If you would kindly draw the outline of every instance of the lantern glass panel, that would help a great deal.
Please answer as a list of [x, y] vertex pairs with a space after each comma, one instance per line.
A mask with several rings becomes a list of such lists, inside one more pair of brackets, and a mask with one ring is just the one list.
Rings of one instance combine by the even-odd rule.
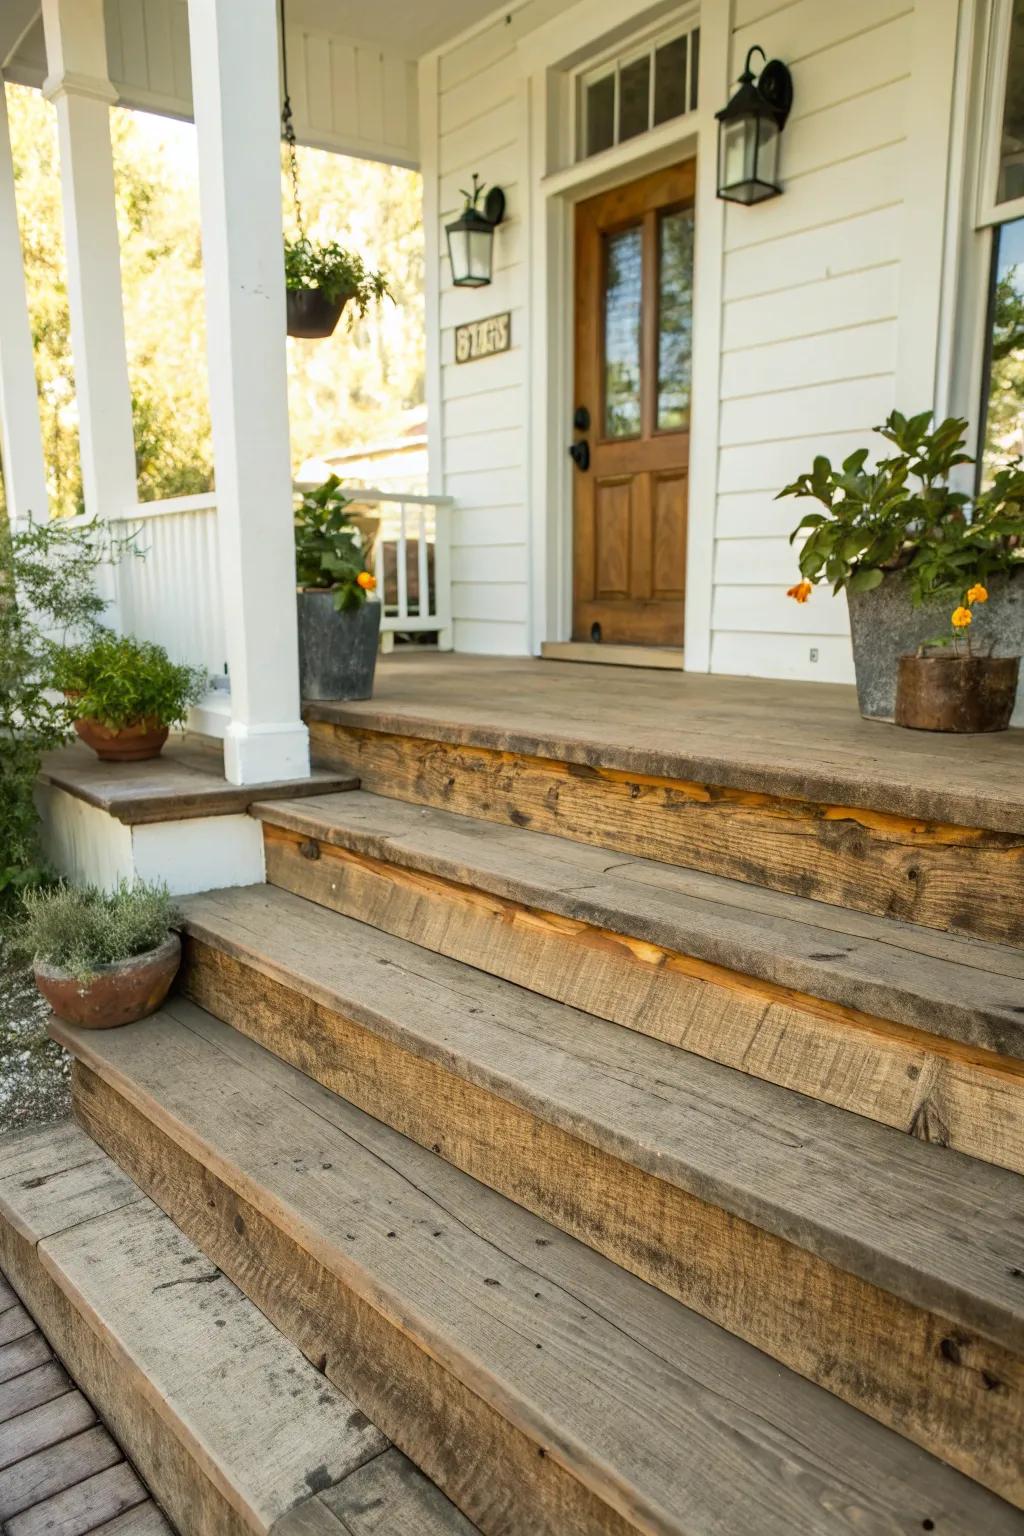
[[720, 144], [719, 186], [723, 189], [735, 188], [752, 179], [754, 170], [756, 139], [756, 119], [744, 117], [721, 124]]
[[768, 183], [773, 189], [777, 184], [778, 160], [780, 136], [778, 125], [773, 118], [765, 117], [759, 119], [759, 141], [756, 172], [757, 180], [762, 183]]
[[471, 230], [468, 236], [468, 277], [473, 285], [483, 285], [491, 282], [494, 235], [491, 228]]

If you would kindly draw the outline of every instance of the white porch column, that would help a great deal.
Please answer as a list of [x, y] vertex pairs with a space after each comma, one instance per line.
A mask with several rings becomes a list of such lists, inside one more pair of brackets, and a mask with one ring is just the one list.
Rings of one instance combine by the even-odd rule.
[[8, 514], [13, 527], [24, 525], [30, 513], [36, 521], [45, 521], [49, 510], [33, 353], [15, 198], [15, 188], [5, 89], [0, 75], [0, 449]]
[[138, 501], [130, 390], [126, 350], [109, 113], [117, 98], [107, 74], [103, 0], [42, 0], [48, 72], [42, 93], [55, 104], [57, 115], [73, 353], [85, 506], [88, 513], [109, 517], [124, 512]]
[[300, 714], [286, 357], [286, 329], [280, 183], [279, 74], [275, 0], [188, 0], [194, 110], [198, 139], [201, 227], [207, 314], [209, 369], [226, 642], [230, 676], [232, 717], [225, 739], [225, 774], [235, 784], [305, 776], [309, 771], [308, 735]]

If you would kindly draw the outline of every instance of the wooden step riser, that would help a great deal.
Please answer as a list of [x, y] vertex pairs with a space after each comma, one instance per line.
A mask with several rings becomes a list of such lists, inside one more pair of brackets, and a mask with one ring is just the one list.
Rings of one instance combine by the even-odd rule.
[[183, 984], [194, 1001], [344, 1098], [621, 1265], [934, 1453], [1016, 1504], [1024, 1504], [1024, 1475], [1018, 1452], [1024, 1428], [1024, 1362], [1001, 1348], [864, 1281], [825, 1260], [546, 1122], [531, 1110], [405, 1049], [216, 948], [188, 939]]
[[1000, 1166], [1024, 1173], [1024, 1063], [820, 1000], [664, 948], [322, 842], [268, 824], [263, 828], [268, 881], [328, 908], [572, 1006], [737, 1069]]
[[882, 916], [1024, 947], [1024, 837], [913, 820], [887, 814], [664, 779], [469, 746], [460, 746], [312, 721], [311, 745], [318, 762], [348, 767], [359, 775], [363, 788], [382, 795], [552, 834]]
[[178, 1530], [191, 1536], [253, 1536], [254, 1527], [231, 1504], [203, 1465], [201, 1452], [177, 1435], [151, 1399], [151, 1385], [113, 1345], [94, 1330], [78, 1299], [68, 1296], [48, 1270], [39, 1251], [4, 1220], [0, 1224], [0, 1263], [69, 1373], [94, 1406]]
[[181, 1142], [90, 1069], [76, 1061], [73, 1073], [73, 1111], [83, 1127], [302, 1352], [403, 1450], [487, 1536], [632, 1536], [651, 1527], [604, 1503], [559, 1463], [556, 1448], [539, 1444], [523, 1433], [417, 1344], [412, 1335], [368, 1303], [329, 1262], [329, 1255], [309, 1251], [276, 1215], [261, 1208], [258, 1191], [233, 1187], [220, 1169]]

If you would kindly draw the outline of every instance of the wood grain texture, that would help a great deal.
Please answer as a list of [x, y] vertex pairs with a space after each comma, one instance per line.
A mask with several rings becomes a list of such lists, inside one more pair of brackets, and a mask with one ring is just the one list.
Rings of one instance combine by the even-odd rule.
[[0, 1473], [0, 1520], [5, 1521], [31, 1507], [121, 1462], [121, 1452], [102, 1426], [96, 1425], [57, 1444], [40, 1449]]
[[118, 1465], [109, 1468], [38, 1503], [6, 1522], [5, 1536], [95, 1536], [96, 1531], [125, 1512], [146, 1501], [146, 1491], [131, 1467], [122, 1460]]
[[90, 1427], [96, 1422], [96, 1416], [87, 1400], [79, 1392], [73, 1390], [24, 1412], [11, 1421], [0, 1425], [0, 1468], [5, 1468]]
[[327, 844], [311, 860], [307, 836], [268, 825], [265, 829], [267, 877], [275, 885], [375, 927], [592, 1014], [753, 1075], [1018, 1172], [1024, 1172], [1024, 1064], [734, 972], [643, 939], [634, 939], [549, 910], [529, 906], [427, 873]]
[[472, 1526], [433, 1485], [428, 1482], [399, 1451], [393, 1448], [351, 1475], [344, 1484], [321, 1495], [322, 1501], [350, 1536], [471, 1536]]
[[[202, 1012], [178, 1004], [174, 1014], [98, 1038], [61, 1030], [77, 1054], [75, 1101], [85, 1124], [272, 1316], [330, 1376], [368, 1370], [367, 1390], [386, 1399], [369, 1409], [387, 1431], [395, 1415], [405, 1436], [427, 1437], [417, 1460], [449, 1492], [460, 1483], [482, 1510], [452, 1495], [485, 1532], [672, 1531], [697, 1536], [749, 1535], [752, 1510], [763, 1533], [911, 1530], [941, 1504], [948, 1531], [1016, 1530], [1020, 1518], [996, 1500], [972, 1508], [961, 1500], [986, 1496], [915, 1449], [719, 1330], [346, 1103]], [[482, 1404], [495, 1431], [514, 1423], [528, 1451], [521, 1459], [514, 1436], [480, 1445]], [[580, 1488], [603, 1489], [601, 1499], [580, 1515]], [[422, 1460], [452, 1457], [446, 1476]]]
[[578, 840], [632, 856], [659, 860], [825, 902], [1002, 943], [1024, 946], [1024, 836], [921, 821], [838, 805], [787, 799], [695, 781], [678, 781], [474, 746], [455, 745], [313, 721], [310, 726], [313, 749], [323, 760], [349, 765], [368, 791]]
[[56, 1360], [50, 1360], [45, 1363], [18, 1377], [0, 1385], [0, 1424], [6, 1425], [12, 1420], [54, 1399], [67, 1394], [72, 1385], [62, 1366]]

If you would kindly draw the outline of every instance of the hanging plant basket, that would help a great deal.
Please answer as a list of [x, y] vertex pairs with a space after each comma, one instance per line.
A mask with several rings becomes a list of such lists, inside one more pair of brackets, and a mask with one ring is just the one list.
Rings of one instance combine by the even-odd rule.
[[305, 339], [322, 339], [332, 335], [348, 301], [348, 293], [332, 299], [319, 288], [287, 289], [287, 332], [289, 336]]

